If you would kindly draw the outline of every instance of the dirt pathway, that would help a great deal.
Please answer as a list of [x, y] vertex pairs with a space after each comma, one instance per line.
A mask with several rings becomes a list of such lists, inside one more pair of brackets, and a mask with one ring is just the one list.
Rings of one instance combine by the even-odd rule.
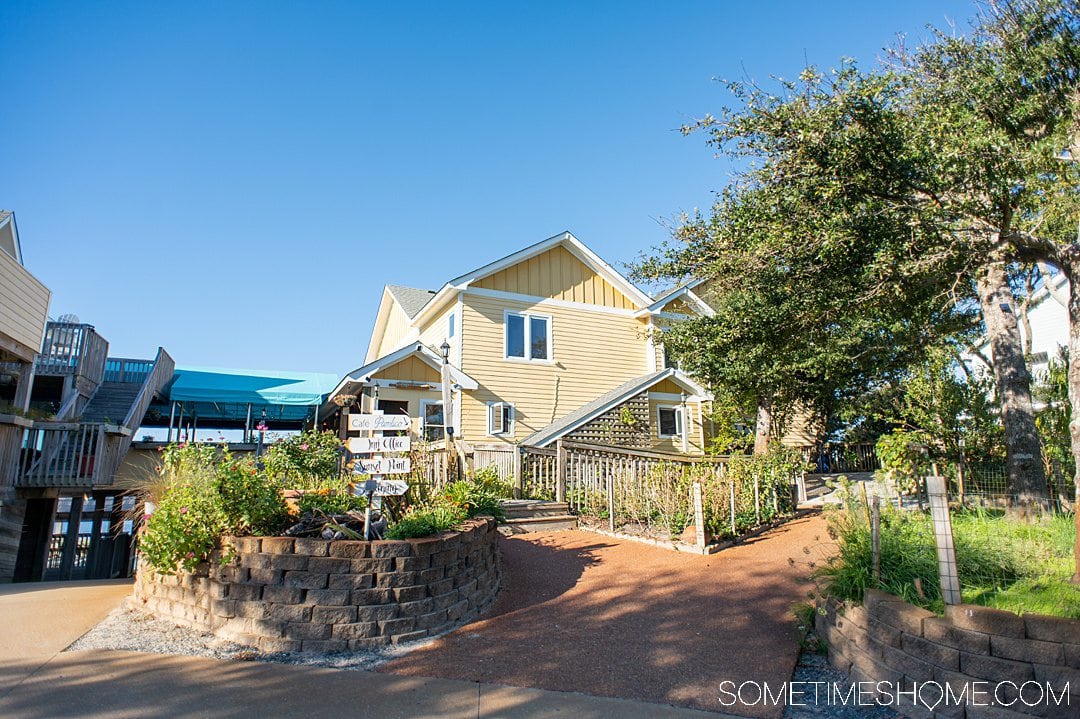
[[819, 560], [827, 537], [821, 516], [806, 516], [710, 557], [695, 557], [582, 531], [524, 535], [503, 540], [504, 590], [489, 615], [388, 664], [379, 670], [404, 675], [439, 677], [624, 698], [760, 717], [780, 717], [783, 708], [753, 703], [725, 707], [720, 702], [722, 682], [768, 682], [775, 687], [790, 679], [799, 649], [790, 606], [806, 597], [805, 577], [810, 560]]

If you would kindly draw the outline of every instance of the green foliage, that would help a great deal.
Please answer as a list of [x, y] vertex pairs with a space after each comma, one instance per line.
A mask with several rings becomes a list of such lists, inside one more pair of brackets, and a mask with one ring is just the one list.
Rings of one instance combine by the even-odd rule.
[[436, 506], [446, 506], [461, 510], [467, 518], [482, 515], [501, 518], [505, 515], [501, 505], [501, 497], [482, 486], [472, 482], [464, 481], [455, 481], [446, 486], [436, 500]]
[[387, 539], [403, 539], [428, 536], [453, 529], [468, 517], [464, 509], [456, 506], [441, 505], [428, 508], [415, 508], [408, 512], [389, 528], [385, 535]]
[[163, 488], [157, 509], [148, 519], [138, 547], [146, 560], [159, 571], [172, 572], [178, 568], [189, 571], [206, 559], [223, 535], [271, 534], [281, 529], [287, 518], [287, 510], [278, 485], [264, 473], [258, 472], [251, 460], [234, 458], [227, 449], [210, 444], [187, 443], [167, 446], [163, 451], [161, 476]]
[[[952, 521], [958, 571], [964, 601], [1017, 611], [1033, 611], [1080, 618], [1080, 589], [1069, 582], [1072, 572], [1072, 544], [1077, 536], [1070, 516], [1056, 515], [1035, 523], [1012, 519], [1000, 513], [973, 510], [952, 513]], [[881, 581], [875, 583], [872, 573], [872, 549], [867, 506], [850, 495], [844, 508], [832, 510], [828, 517], [830, 535], [837, 541], [837, 553], [816, 571], [827, 595], [859, 601], [867, 588], [876, 588], [898, 595], [907, 601], [939, 612], [943, 611], [932, 526], [928, 513], [898, 510], [884, 502], [881, 509]]]
[[876, 479], [893, 488], [899, 493], [911, 495], [916, 493], [923, 478], [931, 473], [931, 464], [927, 451], [929, 439], [925, 433], [897, 430], [891, 433], [882, 435], [874, 446], [882, 468], [875, 473]]
[[1040, 377], [1034, 391], [1034, 398], [1044, 406], [1036, 415], [1036, 425], [1043, 451], [1043, 459], [1046, 464], [1047, 476], [1053, 478], [1057, 486], [1066, 486], [1075, 476], [1075, 460], [1072, 452], [1069, 425], [1072, 413], [1068, 395], [1068, 373], [1069, 355], [1067, 349], [1062, 348], [1058, 357], [1051, 361], [1045, 373]]
[[268, 475], [281, 486], [296, 489], [323, 489], [337, 484], [342, 459], [340, 438], [332, 431], [307, 430], [299, 434], [282, 439], [268, 447], [262, 459]]
[[498, 470], [495, 466], [490, 466], [475, 471], [470, 479], [471, 483], [481, 492], [503, 498], [508, 498], [513, 496], [513, 487], [512, 483], [500, 477]]
[[332, 491], [327, 490], [302, 493], [298, 501], [300, 515], [316, 510], [328, 515], [341, 514], [354, 510], [364, 510], [367, 502], [366, 497], [352, 495], [348, 490]]
[[[805, 463], [799, 450], [775, 443], [765, 453], [753, 455], [734, 455], [728, 458], [724, 482], [707, 482], [703, 484], [703, 500], [706, 528], [716, 536], [733, 536], [731, 524], [731, 482], [735, 489], [735, 531], [736, 535], [790, 513], [794, 510], [791, 485], [795, 476], [805, 470]], [[755, 504], [755, 484], [757, 500]]]

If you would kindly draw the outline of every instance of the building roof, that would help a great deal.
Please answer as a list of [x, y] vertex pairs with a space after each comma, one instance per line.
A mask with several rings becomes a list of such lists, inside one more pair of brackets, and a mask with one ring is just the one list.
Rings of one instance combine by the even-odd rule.
[[523, 439], [520, 444], [528, 446], [542, 447], [562, 437], [613, 408], [666, 379], [670, 379], [687, 389], [689, 395], [702, 398], [707, 395], [706, 390], [676, 368], [666, 368], [633, 379], [601, 395], [592, 401]]
[[434, 291], [421, 289], [400, 285], [385, 285], [387, 289], [410, 319], [416, 316], [420, 311], [430, 300], [435, 295]]
[[321, 404], [337, 383], [338, 376], [331, 374], [268, 370], [227, 369], [206, 367], [177, 366], [172, 384], [169, 389], [169, 400], [181, 401], [265, 405], [316, 406]]

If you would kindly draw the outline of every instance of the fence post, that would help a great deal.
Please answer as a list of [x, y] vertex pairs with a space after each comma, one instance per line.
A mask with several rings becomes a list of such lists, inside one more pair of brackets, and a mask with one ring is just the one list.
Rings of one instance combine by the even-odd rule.
[[754, 482], [754, 495], [755, 511], [756, 525], [761, 525], [760, 495], [760, 489], [759, 476], [755, 473]]
[[736, 527], [735, 493], [734, 480], [729, 477], [729, 487], [730, 509], [730, 517], [731, 531], [733, 536], [737, 536]]
[[872, 550], [873, 578], [876, 584], [880, 586], [880, 497], [876, 494], [871, 497], [871, 528]]
[[944, 477], [935, 475], [926, 478], [926, 488], [931, 512], [937, 555], [942, 598], [946, 605], [956, 605], [962, 602], [957, 569], [951, 524]]
[[515, 445], [512, 458], [512, 469], [514, 485], [513, 492], [515, 500], [523, 498], [523, 465], [522, 450]]
[[566, 484], [567, 454], [562, 440], [558, 439], [556, 446], [557, 455], [556, 460], [556, 480], [555, 484], [556, 498], [557, 502], [566, 502]]
[[609, 518], [608, 516], [609, 531], [615, 532], [614, 502], [614, 483], [613, 474], [609, 472], [607, 479], [607, 501]]
[[702, 495], [702, 486], [700, 481], [695, 481], [693, 485], [693, 504], [696, 539], [697, 546], [703, 549], [706, 547], [706, 538], [704, 524], [704, 519]]

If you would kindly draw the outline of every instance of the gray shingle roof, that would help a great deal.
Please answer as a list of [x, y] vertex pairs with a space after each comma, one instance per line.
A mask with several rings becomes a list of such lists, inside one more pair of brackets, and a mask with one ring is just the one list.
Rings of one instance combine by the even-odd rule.
[[434, 296], [435, 292], [428, 290], [420, 289], [399, 285], [386, 285], [387, 289], [394, 297], [411, 320], [427, 303]]
[[530, 435], [521, 441], [523, 445], [540, 447], [585, 423], [594, 417], [647, 389], [662, 380], [674, 374], [674, 370], [669, 368], [660, 370], [631, 380], [601, 395], [594, 400]]

